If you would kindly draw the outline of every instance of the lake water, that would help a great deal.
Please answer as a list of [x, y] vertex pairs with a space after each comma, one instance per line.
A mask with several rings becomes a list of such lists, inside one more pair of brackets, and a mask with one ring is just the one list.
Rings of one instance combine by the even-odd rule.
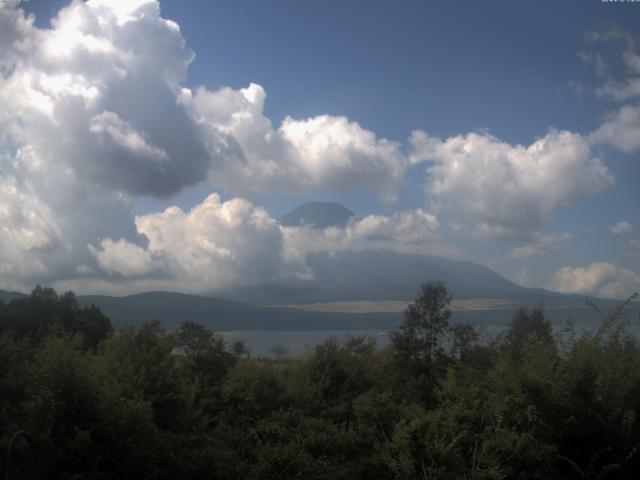
[[232, 343], [239, 340], [244, 342], [249, 349], [252, 357], [274, 357], [273, 347], [285, 348], [287, 356], [297, 356], [304, 355], [307, 351], [333, 337], [341, 341], [351, 337], [369, 336], [376, 339], [376, 343], [381, 349], [389, 343], [389, 336], [387, 331], [369, 330], [354, 330], [338, 331], [333, 330], [329, 331], [223, 331], [218, 333], [222, 335], [227, 343]]
[[[300, 356], [316, 346], [323, 343], [331, 337], [335, 337], [340, 341], [353, 337], [369, 336], [375, 339], [378, 348], [383, 348], [390, 343], [389, 330], [327, 330], [325, 331], [223, 331], [219, 332], [228, 344], [239, 340], [244, 342], [249, 349], [252, 357], [275, 357], [274, 347], [282, 348], [287, 356]], [[487, 325], [476, 327], [482, 341], [488, 341], [497, 336], [506, 326], [502, 325]], [[576, 334], [580, 335], [582, 332], [595, 331], [599, 325], [593, 321], [576, 324], [575, 328]], [[627, 328], [627, 332], [631, 333], [636, 339], [640, 340], [640, 328], [638, 322], [632, 322]], [[553, 328], [555, 333], [559, 333], [564, 328], [563, 324], [555, 324]]]
[[[342, 331], [332, 330], [325, 331], [218, 331], [229, 345], [239, 340], [244, 342], [249, 349], [252, 357], [275, 357], [274, 347], [283, 348], [287, 356], [298, 356], [303, 355], [309, 350], [333, 337], [340, 341], [344, 341], [350, 337], [358, 337], [367, 336], [375, 339], [377, 348], [383, 348], [390, 343], [390, 331], [384, 330], [346, 330]], [[502, 327], [485, 326], [478, 329], [482, 338], [489, 338], [496, 335]]]

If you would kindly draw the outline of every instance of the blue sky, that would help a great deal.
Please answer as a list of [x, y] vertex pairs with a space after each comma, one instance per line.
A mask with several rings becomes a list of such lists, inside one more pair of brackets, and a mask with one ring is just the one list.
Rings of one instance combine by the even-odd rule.
[[640, 12], [635, 5], [609, 5], [598, 2], [511, 2], [456, 2], [455, 8], [445, 2], [392, 2], [342, 1], [311, 2], [298, 0], [286, 2], [163, 2], [162, 13], [178, 22], [197, 58], [190, 67], [189, 82], [195, 85], [243, 87], [250, 82], [261, 83], [270, 94], [266, 112], [276, 122], [288, 115], [299, 118], [325, 113], [348, 116], [384, 137], [404, 141], [410, 132], [419, 127], [442, 137], [485, 127], [509, 142], [529, 142], [531, 138], [543, 134], [549, 126], [572, 129], [593, 129], [603, 105], [566, 94], [569, 81], [593, 85], [593, 71], [576, 54], [585, 49], [585, 32], [616, 26], [630, 32], [637, 28]]
[[[580, 287], [584, 293], [626, 292], [640, 281], [640, 247], [633, 243], [640, 235], [638, 180], [640, 176], [640, 148], [627, 136], [640, 135], [640, 124], [625, 125], [626, 145], [620, 134], [591, 136], [623, 107], [638, 108], [638, 95], [630, 94], [621, 99], [602, 92], [607, 81], [635, 82], [640, 74], [623, 52], [639, 53], [634, 43], [640, 41], [640, 2], [610, 3], [593, 0], [554, 2], [475, 1], [443, 2], [419, 1], [219, 1], [160, 1], [160, 15], [179, 24], [181, 38], [195, 55], [179, 85], [195, 94], [201, 86], [210, 93], [229, 86], [236, 93], [254, 82], [266, 93], [263, 113], [276, 131], [287, 116], [300, 121], [323, 115], [345, 118], [381, 139], [395, 142], [403, 171], [400, 180], [381, 186], [380, 176], [359, 182], [357, 174], [373, 167], [356, 156], [344, 186], [329, 173], [303, 187], [278, 178], [253, 192], [254, 177], [243, 178], [212, 169], [208, 180], [186, 182], [167, 196], [152, 189], [123, 190], [138, 215], [151, 215], [175, 204], [184, 210], [198, 206], [209, 193], [218, 192], [223, 201], [242, 196], [277, 217], [307, 200], [337, 200], [363, 216], [374, 214], [391, 217], [396, 213], [423, 209], [438, 218], [437, 238], [424, 241], [456, 247], [455, 255], [477, 261], [527, 285], [552, 286], [567, 292], [591, 275], [597, 277], [592, 286]], [[490, 179], [492, 168], [512, 162], [510, 155], [532, 155], [517, 151], [541, 139], [550, 139], [554, 130], [574, 133], [569, 146], [589, 150], [571, 166], [557, 170], [568, 178], [543, 177], [558, 198], [528, 223], [507, 212], [493, 223], [485, 210], [482, 219], [471, 217], [473, 202], [509, 209], [500, 199], [500, 184], [462, 201], [454, 191], [435, 193], [434, 181], [451, 182], [465, 195], [467, 177], [456, 177], [453, 173], [455, 149], [445, 146], [447, 139], [474, 133], [508, 146], [497, 159], [482, 151], [474, 161], [487, 163], [482, 175]], [[36, 16], [36, 28], [50, 30], [50, 21], [67, 2], [31, 0], [20, 7]], [[416, 129], [439, 141], [440, 157], [408, 162], [418, 152], [409, 138]], [[154, 126], [145, 127], [134, 112], [130, 116], [112, 107], [124, 124], [153, 136]], [[524, 218], [537, 199], [546, 199], [539, 186], [523, 200]], [[599, 165], [606, 169], [607, 177], [580, 173]], [[612, 234], [609, 227], [624, 221], [630, 225], [624, 233]], [[515, 170], [524, 186], [537, 173]], [[253, 146], [239, 139], [244, 156]], [[586, 175], [566, 188], [571, 177]], [[438, 177], [429, 167], [443, 166]], [[513, 203], [521, 202], [516, 193], [510, 193]], [[555, 280], [555, 275], [564, 267], [571, 267]], [[396, 201], [388, 201], [391, 188]], [[538, 168], [533, 160], [527, 168]], [[262, 163], [249, 166], [256, 171]]]

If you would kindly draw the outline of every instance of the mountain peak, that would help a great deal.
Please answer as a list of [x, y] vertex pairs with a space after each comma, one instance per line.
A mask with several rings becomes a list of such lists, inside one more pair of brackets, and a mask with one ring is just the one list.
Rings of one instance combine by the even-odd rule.
[[290, 212], [278, 219], [281, 225], [286, 226], [300, 226], [307, 225], [318, 228], [326, 228], [332, 226], [343, 228], [347, 225], [349, 219], [355, 215], [352, 211], [340, 204], [333, 202], [321, 202], [315, 201], [302, 204]]

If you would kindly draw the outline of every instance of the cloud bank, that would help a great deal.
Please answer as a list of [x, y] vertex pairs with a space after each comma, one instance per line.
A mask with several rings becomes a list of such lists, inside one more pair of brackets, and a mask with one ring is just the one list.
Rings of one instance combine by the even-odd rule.
[[413, 133], [410, 140], [413, 148], [412, 164], [428, 162], [427, 172], [429, 176], [427, 191], [442, 210], [470, 227], [478, 235], [528, 239], [541, 230], [555, 211], [605, 189], [614, 183], [614, 179], [601, 160], [593, 155], [588, 140], [581, 135], [565, 131], [552, 131], [529, 146], [511, 145], [485, 133], [472, 133], [441, 140], [419, 130]]
[[640, 291], [640, 275], [628, 269], [617, 266], [608, 262], [595, 262], [583, 267], [564, 267], [557, 271], [551, 280], [550, 288], [563, 293], [575, 293], [587, 295], [593, 295], [605, 298], [624, 298]]
[[222, 201], [219, 195], [213, 194], [186, 213], [175, 206], [162, 212], [135, 217], [138, 231], [148, 239], [148, 245], [144, 248], [121, 239], [117, 241], [105, 239], [90, 249], [103, 270], [124, 280], [148, 278], [157, 286], [177, 283], [190, 291], [208, 291], [233, 286], [255, 284], [272, 280], [312, 279], [314, 274], [306, 263], [306, 256], [313, 253], [351, 251], [367, 249], [394, 250], [416, 253], [456, 255], [455, 249], [444, 246], [439, 236], [437, 218], [422, 210], [398, 212], [390, 216], [374, 215], [350, 221], [346, 228], [283, 227], [264, 210], [245, 200], [237, 199]]
[[[279, 259], [282, 239], [273, 219], [268, 219], [273, 231], [265, 239], [243, 212], [258, 208], [238, 198], [219, 207], [231, 219], [198, 231], [193, 225], [216, 203], [210, 197], [179, 221], [176, 211], [136, 218], [132, 205], [136, 196], [169, 197], [204, 180], [233, 194], [257, 195], [274, 190], [295, 193], [316, 189], [341, 190], [356, 188], [372, 189], [391, 202], [404, 174], [406, 161], [398, 144], [378, 137], [347, 118], [324, 115], [298, 120], [288, 117], [276, 128], [263, 113], [266, 92], [257, 83], [240, 90], [225, 88], [213, 91], [200, 87], [193, 92], [182, 85], [195, 54], [188, 49], [176, 22], [162, 18], [157, 1], [111, 2], [91, 0], [87, 2], [75, 1], [60, 11], [46, 30], [35, 27], [34, 19], [8, 3], [0, 4], [0, 146], [2, 151], [0, 177], [2, 228], [0, 232], [2, 287], [24, 288], [36, 281], [49, 282], [93, 275], [105, 281], [129, 281], [161, 272], [182, 280], [187, 269], [200, 279], [197, 285], [230, 283], [251, 274], [260, 279], [278, 274], [279, 268], [257, 258]], [[179, 256], [168, 242], [170, 228], [188, 228], [199, 240]], [[196, 268], [195, 258], [214, 269]], [[169, 251], [172, 262], [157, 252]]]
[[202, 87], [193, 92], [185, 88], [181, 93], [181, 102], [190, 108], [198, 122], [208, 132], [207, 145], [215, 161], [212, 165], [210, 179], [214, 185], [231, 189], [235, 193], [251, 196], [275, 190], [299, 193], [320, 187], [335, 191], [356, 188], [367, 188], [377, 192], [388, 200], [393, 200], [394, 190], [403, 179], [406, 163], [397, 143], [382, 139], [345, 117], [322, 115], [302, 120], [286, 117], [279, 128], [274, 128], [271, 121], [263, 113], [266, 92], [260, 85], [252, 84], [247, 88], [236, 90], [225, 88], [212, 92]]
[[[287, 117], [277, 126], [265, 114], [266, 91], [255, 82], [242, 89], [186, 87], [189, 66], [194, 58], [176, 22], [161, 17], [158, 1], [74, 0], [54, 17], [49, 28], [36, 28], [33, 18], [6, 2], [0, 5], [0, 288], [29, 289], [36, 281], [85, 290], [122, 293], [160, 288], [199, 291], [284, 278], [307, 278], [314, 275], [305, 262], [308, 253], [368, 249], [388, 249], [405, 252], [464, 257], [464, 252], [442, 238], [442, 225], [483, 238], [497, 238], [520, 242], [506, 256], [517, 261], [546, 253], [571, 240], [571, 234], [546, 231], [554, 212], [614, 185], [614, 178], [594, 151], [594, 145], [609, 144], [625, 152], [640, 151], [640, 117], [637, 103], [622, 104], [591, 134], [552, 130], [529, 145], [511, 144], [482, 131], [440, 139], [416, 129], [406, 145], [380, 137], [346, 116], [319, 115], [301, 119]], [[408, 171], [426, 168], [425, 203], [417, 208], [353, 220], [345, 229], [283, 228], [254, 202], [266, 194], [300, 195], [315, 191], [372, 191], [392, 207]], [[186, 212], [176, 207], [145, 215], [135, 214], [136, 197], [168, 198], [203, 181], [232, 199], [214, 193]], [[640, 68], [634, 44], [629, 44], [622, 57], [630, 73], [614, 90], [608, 77], [600, 94], [619, 102], [633, 102]]]

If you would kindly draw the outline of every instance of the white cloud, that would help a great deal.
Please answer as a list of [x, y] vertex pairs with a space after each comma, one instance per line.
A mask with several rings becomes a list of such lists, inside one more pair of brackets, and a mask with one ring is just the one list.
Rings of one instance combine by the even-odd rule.
[[[255, 83], [244, 89], [184, 87], [193, 57], [176, 23], [162, 18], [156, 0], [72, 2], [53, 19], [50, 28], [39, 29], [22, 11], [0, 3], [0, 270], [0, 287], [30, 288], [35, 281], [120, 292], [162, 287], [196, 291], [311, 273], [304, 262], [307, 253], [365, 249], [391, 249], [415, 253], [459, 255], [459, 250], [441, 241], [437, 215], [459, 225], [467, 225], [477, 234], [517, 238], [523, 243], [511, 252], [517, 258], [539, 254], [560, 242], [541, 230], [554, 211], [608, 187], [614, 179], [591, 151], [589, 140], [575, 133], [552, 131], [529, 146], [507, 144], [487, 134], [474, 133], [438, 140], [418, 131], [411, 136], [413, 163], [428, 162], [430, 205], [425, 208], [353, 220], [345, 229], [282, 228], [262, 209], [241, 198], [224, 201], [214, 194], [188, 212], [175, 208], [136, 217], [133, 208], [135, 196], [167, 197], [206, 180], [228, 192], [249, 197], [275, 191], [288, 194], [368, 188], [392, 203], [409, 162], [400, 144], [381, 138], [354, 121], [342, 116], [319, 115], [304, 119], [286, 118], [277, 126], [264, 114], [265, 90]], [[611, 117], [594, 135], [593, 141], [613, 143], [629, 151], [636, 150], [637, 111], [630, 107]], [[637, 73], [633, 50], [624, 57], [629, 68]]]
[[640, 77], [632, 77], [622, 81], [617, 81], [610, 78], [600, 87], [596, 91], [596, 93], [602, 96], [606, 96], [620, 102], [640, 97]]
[[530, 245], [523, 245], [515, 248], [510, 251], [508, 256], [513, 259], [523, 259], [539, 255], [539, 251], [534, 247]]
[[370, 215], [360, 219], [354, 217], [345, 228], [331, 227], [320, 229], [308, 226], [296, 227], [282, 227], [285, 237], [285, 244], [289, 255], [303, 257], [308, 253], [371, 249], [378, 250], [385, 249], [406, 252], [439, 255], [455, 256], [461, 252], [453, 246], [445, 245], [439, 234], [439, 222], [434, 215], [422, 209], [396, 212], [389, 216], [377, 215]]
[[[374, 215], [352, 220], [345, 228], [282, 227], [264, 210], [245, 200], [237, 198], [223, 202], [217, 194], [212, 194], [187, 213], [174, 206], [160, 213], [137, 216], [136, 221], [138, 232], [149, 240], [146, 248], [124, 241], [103, 240], [98, 247], [89, 247], [104, 272], [132, 278], [126, 290], [131, 291], [139, 285], [135, 277], [146, 275], [153, 286], [199, 292], [233, 286], [254, 284], [276, 279], [313, 277], [313, 273], [306, 264], [307, 255], [322, 252], [365, 250], [389, 250], [405, 252], [455, 255], [457, 249], [443, 244], [438, 234], [438, 222], [435, 216], [421, 209], [395, 213], [390, 216]], [[102, 281], [96, 284], [111, 289]], [[115, 278], [119, 283], [124, 285], [121, 278]]]
[[151, 285], [155, 288], [194, 292], [205, 292], [224, 287], [263, 282], [289, 274], [295, 274], [295, 265], [289, 267], [283, 253], [283, 238], [278, 224], [266, 211], [243, 199], [234, 199], [223, 202], [217, 194], [211, 194], [201, 203], [186, 212], [175, 206], [158, 213], [136, 216], [136, 224], [139, 234], [147, 240], [146, 245], [140, 245], [121, 239], [117, 241], [103, 239], [98, 246], [89, 247], [98, 262], [99, 268], [115, 278], [106, 281], [99, 276], [89, 279], [94, 286], [112, 291], [122, 289], [129, 292], [149, 289]]
[[618, 102], [622, 102], [640, 97], [640, 56], [635, 51], [635, 43], [629, 34], [627, 48], [623, 51], [622, 56], [623, 63], [626, 68], [628, 75], [624, 80], [617, 80], [610, 77], [606, 81], [597, 91], [599, 95], [609, 97]]
[[625, 73], [622, 79], [617, 79], [609, 76], [600, 87], [595, 90], [598, 95], [609, 98], [621, 103], [626, 102], [617, 110], [608, 114], [604, 121], [590, 136], [591, 142], [609, 144], [626, 153], [632, 153], [640, 151], [640, 106], [634, 101], [640, 98], [640, 56], [636, 52], [636, 44], [632, 35], [623, 31], [614, 29], [603, 34], [596, 34], [591, 37], [598, 41], [605, 41], [613, 38], [626, 40], [626, 47], [620, 56]]
[[[91, 0], [73, 2], [52, 19], [50, 28], [40, 29], [20, 10], [0, 3], [0, 152], [0, 184], [3, 227], [0, 231], [2, 287], [29, 289], [35, 281], [70, 285], [81, 275], [80, 289], [90, 284], [110, 288], [112, 281], [139, 285], [149, 276], [163, 283], [174, 277], [192, 282], [187, 288], [207, 288], [244, 281], [253, 274], [256, 281], [281, 274], [280, 248], [282, 235], [272, 218], [265, 221], [273, 230], [264, 231], [250, 223], [224, 223], [215, 214], [211, 225], [198, 227], [198, 220], [214, 209], [211, 198], [194, 211], [173, 216], [172, 211], [135, 218], [132, 200], [138, 195], [166, 197], [207, 179], [229, 190], [252, 194], [275, 190], [298, 194], [313, 189], [335, 190], [368, 187], [390, 200], [404, 173], [405, 159], [398, 145], [378, 137], [345, 117], [319, 116], [304, 120], [287, 119], [276, 129], [263, 113], [265, 90], [255, 83], [241, 90], [196, 88], [195, 95], [182, 86], [194, 54], [187, 49], [177, 23], [161, 18], [157, 1], [114, 2]], [[260, 219], [265, 212], [241, 200], [221, 203], [218, 211], [253, 210]], [[180, 251], [180, 229], [169, 245], [169, 224], [178, 229], [187, 228], [197, 238]], [[194, 269], [193, 279], [183, 271]]]
[[133, 195], [169, 196], [208, 178], [217, 186], [248, 196], [277, 188], [291, 193], [317, 189], [342, 190], [355, 187], [372, 189], [390, 200], [404, 174], [405, 160], [398, 144], [380, 138], [347, 118], [321, 115], [300, 121], [287, 117], [277, 129], [263, 113], [266, 91], [256, 83], [238, 91], [226, 87], [212, 92], [201, 86], [193, 93], [181, 85], [194, 54], [187, 48], [176, 23], [160, 17], [157, 1], [120, 2], [73, 2], [54, 18], [51, 29], [38, 29], [17, 10], [2, 8], [0, 23], [14, 26], [0, 41], [10, 47], [1, 58], [7, 75], [0, 76], [0, 124], [12, 132], [14, 142], [30, 146], [47, 161], [66, 164], [84, 181]]
[[636, 292], [640, 292], [640, 275], [634, 271], [614, 265], [608, 262], [594, 262], [587, 266], [581, 267], [563, 267], [556, 272], [551, 281], [549, 287], [556, 291], [564, 293], [577, 293], [585, 295], [593, 295], [606, 298], [625, 298]]
[[135, 227], [131, 200], [125, 196], [79, 181], [72, 169], [40, 157], [32, 147], [21, 147], [14, 156], [0, 157], [0, 189], [3, 193], [0, 203], [2, 226], [0, 233], [1, 256], [2, 269], [7, 275], [0, 275], [0, 288], [13, 288], [27, 291], [36, 283], [50, 283], [56, 280], [78, 276], [78, 266], [95, 264], [95, 260], [85, 246], [90, 243], [96, 243], [98, 239], [112, 236], [133, 241], [141, 241]]
[[141, 7], [150, 3], [156, 3], [152, 0], [89, 0], [88, 3], [92, 6], [102, 10], [108, 15], [116, 17], [119, 24], [121, 24], [135, 20], [135, 12]]
[[572, 239], [574, 237], [567, 232], [561, 234], [545, 233], [533, 233], [531, 242], [514, 248], [508, 253], [508, 256], [513, 259], [523, 259], [541, 255], [550, 250], [557, 250], [565, 243]]
[[[137, 277], [147, 275], [155, 269], [154, 260], [150, 252], [142, 248], [123, 239], [116, 241], [109, 239], [103, 239], [98, 248], [90, 244], [88, 248], [97, 260], [99, 267], [110, 274], [117, 274], [127, 277]], [[81, 266], [82, 273], [87, 273], [86, 268], [82, 270]]]
[[[193, 54], [185, 48], [185, 43], [174, 23], [161, 19], [157, 2], [144, 2], [131, 8], [118, 7], [116, 12], [101, 2], [73, 2], [53, 19], [51, 29], [30, 28], [27, 36], [32, 40], [19, 53], [9, 57], [10, 67], [0, 80], [1, 120], [12, 123], [11, 131], [14, 143], [30, 147], [45, 161], [72, 169], [83, 181], [125, 193], [167, 196], [205, 179], [211, 161], [201, 138], [202, 133], [184, 106], [177, 102], [178, 83], [184, 79]], [[0, 16], [18, 15], [14, 9], [1, 9]]]
[[383, 139], [377, 139], [373, 133], [362, 128], [356, 123], [350, 121], [345, 117], [336, 117], [324, 115], [302, 120], [296, 120], [286, 117], [278, 131], [297, 151], [297, 162], [301, 163], [309, 176], [318, 183], [345, 187], [353, 185], [355, 179], [364, 184], [368, 184], [372, 186], [388, 184], [392, 186], [400, 181], [404, 173], [404, 161], [397, 144]]
[[104, 134], [101, 138], [102, 142], [107, 138], [111, 140], [117, 148], [121, 148], [134, 156], [146, 157], [159, 162], [168, 162], [169, 158], [165, 150], [149, 144], [145, 138], [145, 134], [134, 130], [128, 123], [124, 121], [115, 113], [106, 111], [90, 119], [89, 130], [91, 133], [99, 135]]
[[[615, 28], [602, 32], [590, 32], [587, 36], [588, 40], [599, 42], [605, 42], [614, 39], [623, 40], [626, 42], [626, 46], [621, 55], [621, 59], [627, 75], [623, 80], [616, 79], [609, 77], [601, 87], [596, 90], [599, 95], [609, 97], [616, 101], [621, 102], [640, 97], [640, 56], [636, 52], [636, 44], [633, 36], [629, 33], [617, 28]], [[587, 52], [583, 52], [582, 58], [586, 61], [592, 61], [596, 64], [596, 68], [599, 76], [603, 76], [606, 70], [606, 65], [601, 59], [599, 53], [594, 54]], [[598, 73], [598, 58], [600, 58], [600, 62], [605, 68], [601, 67]]]
[[345, 117], [322, 115], [303, 120], [286, 117], [276, 130], [269, 119], [263, 115], [266, 93], [260, 85], [252, 84], [246, 88], [238, 90], [223, 88], [214, 92], [199, 87], [194, 96], [188, 89], [182, 92], [182, 103], [191, 106], [198, 121], [210, 130], [209, 148], [223, 159], [212, 165], [211, 179], [214, 184], [243, 194], [263, 193], [267, 190], [280, 189], [296, 192], [320, 187], [332, 190], [341, 190], [357, 187], [365, 187], [377, 192], [387, 199], [393, 199], [393, 191], [403, 178], [406, 162], [398, 144], [377, 137], [371, 132]]
[[24, 278], [42, 278], [49, 273], [46, 260], [52, 251], [59, 248], [66, 248], [60, 228], [54, 219], [53, 212], [34, 195], [29, 185], [22, 183], [13, 177], [0, 174], [0, 281], [5, 288], [20, 288]]
[[609, 231], [614, 235], [618, 236], [619, 235], [623, 235], [632, 232], [634, 229], [632, 225], [628, 222], [624, 221], [622, 221], [618, 223], [609, 227]]
[[174, 206], [160, 213], [137, 216], [136, 222], [139, 232], [148, 238], [148, 251], [152, 254], [169, 258], [173, 262], [166, 262], [165, 269], [187, 289], [202, 291], [226, 286], [247, 284], [270, 280], [288, 273], [282, 251], [283, 240], [279, 225], [266, 211], [243, 199], [234, 199], [223, 202], [217, 194], [212, 194], [187, 213]]
[[627, 153], [631, 153], [640, 151], [640, 106], [636, 105], [624, 105], [617, 111], [609, 115], [601, 126], [596, 129], [590, 136], [591, 140], [596, 143], [607, 143]]
[[529, 237], [541, 229], [557, 209], [571, 204], [608, 187], [615, 181], [602, 162], [592, 154], [587, 139], [576, 133], [552, 130], [547, 135], [528, 146], [508, 144], [486, 133], [472, 133], [440, 140], [420, 131], [414, 131], [410, 140], [414, 150], [410, 160], [414, 163], [429, 162], [427, 190], [445, 216], [452, 215], [456, 222], [468, 225], [478, 234], [502, 237]]

